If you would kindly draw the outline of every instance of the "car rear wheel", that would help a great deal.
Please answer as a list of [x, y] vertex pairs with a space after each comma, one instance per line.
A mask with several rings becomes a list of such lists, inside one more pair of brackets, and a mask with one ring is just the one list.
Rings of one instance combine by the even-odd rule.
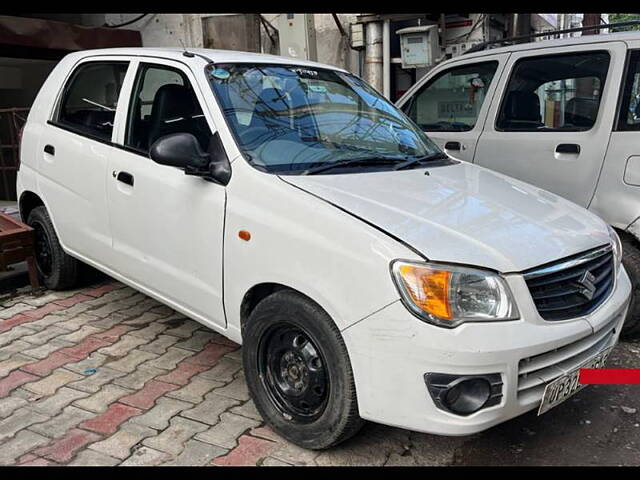
[[78, 261], [64, 252], [60, 244], [51, 220], [45, 207], [40, 206], [33, 209], [28, 216], [27, 224], [33, 228], [35, 233], [35, 254], [36, 264], [39, 276], [46, 287], [55, 290], [59, 290], [71, 288], [76, 284], [78, 272]]
[[299, 293], [288, 290], [281, 290], [262, 300], [254, 309], [243, 332], [243, 361], [248, 387], [257, 409], [272, 429], [282, 437], [303, 448], [322, 449], [335, 445], [353, 436], [365, 423], [359, 418], [354, 380], [345, 344], [337, 328], [329, 316], [317, 305]]

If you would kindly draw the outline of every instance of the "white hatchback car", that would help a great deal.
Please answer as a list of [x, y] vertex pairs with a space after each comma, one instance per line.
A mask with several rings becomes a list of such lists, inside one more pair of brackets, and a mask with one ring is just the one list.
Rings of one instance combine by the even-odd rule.
[[335, 67], [271, 56], [216, 50], [114, 49], [73, 53], [64, 58], [46, 80], [29, 114], [21, 144], [21, 165], [17, 182], [21, 215], [37, 234], [37, 266], [48, 288], [69, 288], [76, 281], [79, 259], [242, 344], [245, 375], [252, 398], [263, 417], [280, 435], [305, 448], [327, 448], [355, 434], [364, 419], [435, 434], [462, 435], [479, 431], [535, 408], [545, 412], [579, 389], [578, 367], [601, 365], [618, 338], [630, 297], [630, 281], [621, 263], [619, 237], [597, 216], [555, 195], [487, 169], [449, 158], [396, 108], [360, 79]]

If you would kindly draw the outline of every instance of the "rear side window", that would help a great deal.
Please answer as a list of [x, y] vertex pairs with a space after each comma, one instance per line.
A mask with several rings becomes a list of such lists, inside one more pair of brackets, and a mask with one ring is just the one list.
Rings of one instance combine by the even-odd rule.
[[425, 131], [467, 131], [472, 129], [475, 125], [481, 108], [498, 66], [498, 61], [489, 61], [450, 69], [442, 72], [432, 79], [416, 93], [404, 109], [408, 116]]
[[80, 65], [72, 75], [64, 90], [58, 110], [57, 121], [60, 125], [72, 128], [79, 133], [110, 141], [120, 92], [128, 66], [128, 62], [92, 62]]
[[503, 131], [582, 131], [591, 129], [596, 121], [610, 60], [609, 52], [601, 51], [543, 56], [527, 58], [518, 61], [513, 68], [502, 102], [496, 128]]
[[640, 51], [636, 50], [631, 52], [628, 63], [627, 74], [621, 96], [620, 113], [617, 130], [640, 130]]

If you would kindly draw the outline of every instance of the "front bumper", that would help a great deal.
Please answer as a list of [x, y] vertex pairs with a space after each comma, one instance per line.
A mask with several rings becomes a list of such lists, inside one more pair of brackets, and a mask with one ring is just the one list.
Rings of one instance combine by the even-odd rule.
[[[576, 367], [574, 362], [554, 362], [554, 353], [579, 351], [578, 346], [593, 343], [588, 339], [602, 338], [586, 355], [591, 355], [593, 348], [603, 349], [616, 343], [626, 315], [631, 292], [630, 280], [622, 268], [612, 294], [599, 308], [587, 316], [564, 321], [548, 322], [539, 316], [522, 276], [512, 275], [506, 277], [518, 303], [521, 319], [514, 321], [464, 324], [454, 329], [439, 328], [421, 321], [412, 315], [399, 300], [346, 329], [342, 333], [348, 349], [354, 374], [361, 418], [376, 422], [421, 432], [445, 435], [464, 435], [479, 432], [539, 406], [545, 383]], [[468, 416], [460, 416], [438, 409], [428, 393], [423, 378], [426, 372], [458, 374], [501, 374], [503, 383], [503, 396], [499, 404], [481, 410]], [[524, 375], [523, 361], [545, 367]], [[605, 328], [611, 332], [605, 336]]]

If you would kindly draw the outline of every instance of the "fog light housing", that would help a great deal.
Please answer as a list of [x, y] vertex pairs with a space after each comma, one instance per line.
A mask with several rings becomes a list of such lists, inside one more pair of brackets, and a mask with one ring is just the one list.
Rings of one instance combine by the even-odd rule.
[[427, 373], [424, 377], [428, 390], [434, 402], [438, 408], [461, 416], [466, 416], [488, 407], [500, 403], [502, 396], [502, 382], [500, 374], [469, 375], [456, 375], [437, 373]]

